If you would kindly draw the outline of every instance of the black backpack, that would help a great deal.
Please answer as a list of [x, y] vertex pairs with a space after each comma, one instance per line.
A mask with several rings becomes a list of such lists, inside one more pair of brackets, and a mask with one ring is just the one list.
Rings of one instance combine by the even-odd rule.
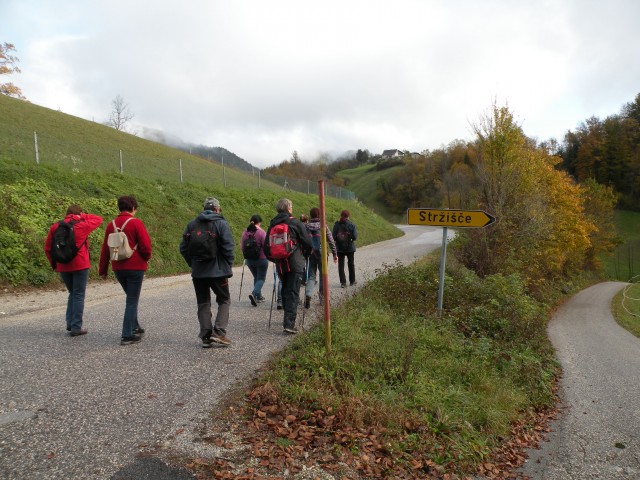
[[74, 226], [77, 222], [77, 220], [73, 220], [69, 222], [62, 221], [58, 222], [58, 226], [53, 234], [51, 255], [53, 260], [57, 263], [66, 264], [71, 262], [77, 255], [80, 249], [86, 241], [79, 247], [76, 244]]
[[351, 234], [348, 228], [344, 223], [340, 222], [335, 236], [335, 239], [337, 250], [341, 252], [345, 252], [349, 251], [351, 244]]
[[261, 250], [255, 238], [255, 232], [253, 233], [249, 233], [245, 239], [242, 245], [242, 251], [244, 258], [252, 260], [259, 259]]
[[217, 247], [218, 239], [217, 235], [214, 231], [213, 225], [214, 221], [206, 221], [196, 220], [188, 235], [188, 241], [187, 252], [193, 261], [210, 261], [215, 259], [217, 255]]

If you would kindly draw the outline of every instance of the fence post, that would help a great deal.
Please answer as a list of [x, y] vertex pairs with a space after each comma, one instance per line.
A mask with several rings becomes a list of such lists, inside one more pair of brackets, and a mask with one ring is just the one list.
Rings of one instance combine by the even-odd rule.
[[34, 132], [34, 137], [35, 155], [35, 159], [37, 164], [39, 164], [39, 156], [38, 145], [37, 134], [35, 130]]
[[223, 176], [224, 186], [226, 189], [227, 185], [226, 176], [226, 171], [224, 165], [224, 158], [222, 155], [221, 160], [223, 171]]
[[123, 156], [121, 148], [119, 151], [120, 168], [120, 172], [122, 175], [123, 171]]
[[179, 159], [179, 164], [180, 180], [181, 184], [183, 181], [183, 176], [182, 163], [182, 159]]
[[261, 184], [261, 171], [259, 168], [258, 173], [258, 188], [260, 188]]

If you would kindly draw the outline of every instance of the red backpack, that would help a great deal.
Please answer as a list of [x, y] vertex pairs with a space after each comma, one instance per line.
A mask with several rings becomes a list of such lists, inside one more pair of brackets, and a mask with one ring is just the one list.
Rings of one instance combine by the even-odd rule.
[[269, 235], [270, 258], [277, 260], [287, 259], [293, 252], [295, 249], [296, 244], [293, 240], [290, 233], [289, 223], [288, 221], [272, 226]]

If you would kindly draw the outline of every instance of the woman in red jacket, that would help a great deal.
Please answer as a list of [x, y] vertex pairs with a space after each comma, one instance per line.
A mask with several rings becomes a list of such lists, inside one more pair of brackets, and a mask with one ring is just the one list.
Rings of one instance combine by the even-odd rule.
[[44, 246], [45, 253], [53, 269], [58, 272], [69, 293], [66, 312], [66, 327], [72, 337], [83, 335], [87, 333], [87, 328], [82, 328], [85, 294], [88, 281], [90, 264], [88, 240], [88, 235], [102, 224], [102, 217], [93, 214], [83, 213], [80, 205], [72, 204], [68, 208], [63, 222], [72, 223], [76, 246], [80, 249], [75, 257], [68, 263], [59, 263], [54, 260], [52, 253], [54, 234], [60, 226], [60, 222], [56, 222], [50, 228]]
[[[131, 196], [121, 196], [118, 200], [118, 206], [120, 213], [115, 219], [106, 226], [104, 239], [101, 251], [99, 269], [99, 276], [106, 280], [110, 261], [112, 269], [116, 278], [122, 287], [126, 295], [126, 301], [123, 322], [121, 344], [126, 345], [140, 341], [141, 337], [145, 330], [141, 327], [138, 321], [138, 306], [140, 294], [145, 272], [152, 253], [150, 237], [142, 221], [134, 217], [137, 210], [138, 204], [135, 198]], [[126, 234], [130, 246], [134, 251], [130, 258], [122, 260], [111, 260], [109, 247], [107, 241], [109, 235], [115, 231], [114, 225]]]

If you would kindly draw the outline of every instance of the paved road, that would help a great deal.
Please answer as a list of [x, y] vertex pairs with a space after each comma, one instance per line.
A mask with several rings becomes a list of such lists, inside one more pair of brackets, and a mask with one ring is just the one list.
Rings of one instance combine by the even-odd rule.
[[[199, 342], [193, 289], [189, 275], [145, 280], [140, 305], [140, 319], [147, 332], [140, 345], [119, 346], [119, 337], [125, 297], [114, 282], [92, 283], [87, 294], [85, 322], [90, 334], [74, 338], [67, 336], [64, 327], [65, 291], [1, 299], [0, 319], [0, 479], [66, 479], [143, 478], [141, 472], [125, 474], [132, 465], [144, 463], [149, 478], [159, 478], [157, 462], [136, 460], [137, 455], [162, 444], [182, 445], [186, 453], [196, 455], [198, 446], [190, 442], [190, 433], [198, 422], [216, 407], [216, 401], [233, 387], [248, 381], [273, 353], [285, 346], [289, 339], [282, 335], [281, 315], [275, 312], [271, 330], [266, 329], [270, 304], [251, 307], [247, 298], [250, 273], [245, 272], [242, 300], [237, 302], [242, 271], [236, 267], [231, 285], [233, 301], [228, 337], [234, 342], [231, 348], [202, 349]], [[358, 249], [356, 260], [360, 284], [371, 278], [383, 263], [409, 263], [441, 245], [442, 229], [429, 227], [403, 226], [406, 236]], [[332, 304], [352, 293], [355, 289], [340, 289], [335, 266], [330, 266]], [[178, 478], [179, 472], [168, 472], [167, 477]], [[269, 280], [265, 287], [269, 293], [273, 283]]]
[[640, 340], [619, 326], [614, 320], [610, 311], [611, 298], [627, 284], [616, 282], [608, 282], [593, 286], [577, 294], [557, 311], [550, 323], [548, 331], [564, 371], [561, 386], [564, 403], [563, 413], [552, 427], [554, 431], [540, 450], [529, 451], [531, 458], [521, 471], [535, 479], [551, 480], [626, 479], [640, 479]]

